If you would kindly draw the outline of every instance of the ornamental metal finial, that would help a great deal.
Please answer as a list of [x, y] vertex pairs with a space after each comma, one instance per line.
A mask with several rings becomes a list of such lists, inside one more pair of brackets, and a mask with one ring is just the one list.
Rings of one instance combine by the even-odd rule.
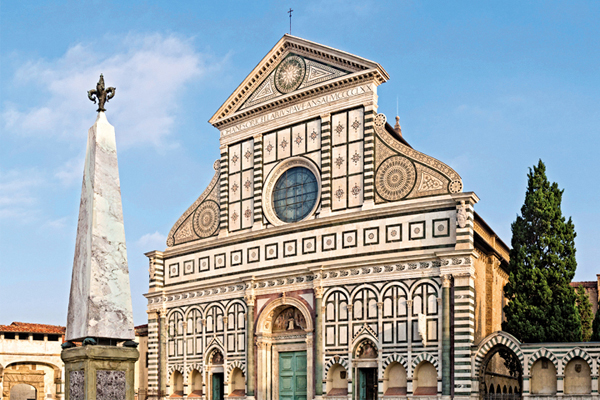
[[94, 91], [94, 89], [88, 91], [88, 98], [95, 103], [97, 98], [99, 106], [97, 110], [98, 112], [102, 112], [106, 111], [104, 107], [105, 103], [114, 97], [116, 90], [117, 89], [113, 87], [105, 88], [105, 85], [102, 73]]

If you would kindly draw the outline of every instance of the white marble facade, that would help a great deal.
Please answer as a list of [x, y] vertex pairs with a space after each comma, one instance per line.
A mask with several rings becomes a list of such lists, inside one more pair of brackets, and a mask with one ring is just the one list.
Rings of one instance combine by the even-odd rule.
[[[220, 158], [215, 164], [215, 177], [196, 202], [182, 215], [169, 234], [166, 250], [146, 253], [150, 260], [149, 323], [149, 389], [156, 397], [178, 395], [211, 399], [217, 394], [269, 400], [293, 398], [368, 399], [376, 397], [401, 398], [423, 395], [432, 398], [479, 398], [479, 386], [471, 364], [475, 333], [475, 264], [480, 255], [475, 249], [474, 206], [479, 200], [473, 192], [464, 192], [461, 177], [447, 165], [412, 148], [377, 110], [377, 89], [390, 78], [378, 63], [285, 34], [209, 121], [221, 132]], [[294, 168], [305, 172], [304, 197], [295, 197], [296, 221], [285, 221], [291, 208], [281, 212], [282, 183]], [[292, 368], [295, 379], [306, 379], [307, 388], [290, 392], [285, 379], [288, 362], [300, 363]], [[370, 384], [370, 392], [360, 392], [361, 379]], [[284, 193], [291, 193], [298, 187], [290, 185]], [[215, 387], [221, 378], [224, 388]], [[316, 195], [315, 203], [306, 200]]]

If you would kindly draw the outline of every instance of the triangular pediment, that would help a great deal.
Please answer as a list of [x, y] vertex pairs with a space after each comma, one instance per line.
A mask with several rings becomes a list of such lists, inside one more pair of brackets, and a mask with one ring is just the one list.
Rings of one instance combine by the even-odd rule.
[[389, 79], [387, 72], [377, 63], [330, 47], [286, 34], [278, 42], [259, 63], [222, 105], [209, 121], [213, 125], [219, 124], [231, 117], [265, 105], [288, 98], [292, 98], [327, 83], [366, 72], [372, 72], [380, 83]]

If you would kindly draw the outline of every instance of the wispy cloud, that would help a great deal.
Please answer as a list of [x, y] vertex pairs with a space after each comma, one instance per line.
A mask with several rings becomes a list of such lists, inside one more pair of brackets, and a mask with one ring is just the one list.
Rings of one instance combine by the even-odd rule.
[[157, 231], [156, 232], [143, 235], [142, 237], [135, 242], [136, 246], [142, 249], [142, 251], [150, 251], [158, 249], [162, 249], [165, 248], [166, 244], [167, 237]]
[[4, 171], [0, 170], [0, 220], [11, 219], [18, 219], [22, 222], [27, 222], [34, 218], [36, 214], [35, 208], [37, 204], [36, 191], [43, 183], [42, 176], [35, 170], [31, 169], [29, 170], [12, 170]]
[[[210, 71], [218, 70], [219, 61], [214, 62], [210, 57], [196, 51], [189, 40], [176, 36], [167, 36], [159, 34], [131, 35], [124, 38], [104, 38], [111, 43], [112, 54], [103, 54], [94, 43], [81, 43], [73, 46], [60, 58], [53, 60], [33, 60], [20, 67], [14, 75], [13, 85], [39, 89], [39, 101], [33, 101], [34, 106], [27, 107], [13, 102], [5, 105], [0, 115], [6, 134], [23, 136], [44, 135], [68, 140], [87, 131], [90, 124], [90, 113], [93, 106], [86, 97], [86, 91], [93, 88], [102, 72], [105, 77], [106, 85], [117, 87], [116, 96], [107, 106], [107, 116], [110, 122], [117, 127], [120, 144], [126, 147], [136, 144], [151, 144], [159, 148], [165, 145], [165, 138], [170, 134], [175, 122], [173, 117], [184, 92], [191, 82], [206, 76]], [[64, 174], [59, 179], [69, 179]]]

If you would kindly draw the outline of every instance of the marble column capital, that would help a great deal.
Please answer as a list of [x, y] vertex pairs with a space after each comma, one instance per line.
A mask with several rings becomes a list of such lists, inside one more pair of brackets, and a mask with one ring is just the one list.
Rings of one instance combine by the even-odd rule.
[[449, 288], [451, 285], [451, 281], [452, 275], [448, 274], [443, 274], [445, 275], [441, 275], [440, 277], [442, 281], [442, 287], [447, 288]]

